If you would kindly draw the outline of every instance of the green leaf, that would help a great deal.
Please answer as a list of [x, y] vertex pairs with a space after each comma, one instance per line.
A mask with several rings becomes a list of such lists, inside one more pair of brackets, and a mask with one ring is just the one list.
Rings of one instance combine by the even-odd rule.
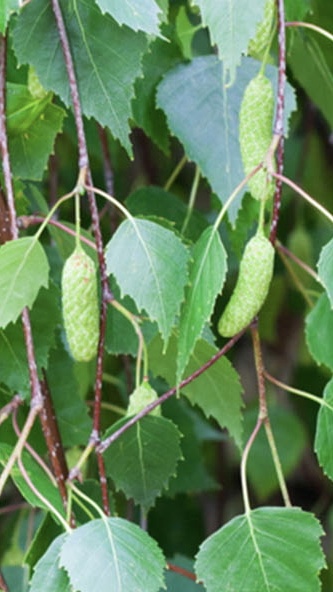
[[159, 35], [159, 17], [160, 11], [159, 7], [154, 0], [127, 0], [124, 2], [120, 2], [117, 0], [97, 0], [97, 3], [102, 11], [110, 14], [118, 23], [120, 26], [124, 24], [136, 31], [140, 30], [153, 35]]
[[204, 326], [212, 314], [217, 294], [222, 291], [227, 271], [226, 253], [217, 230], [213, 227], [208, 227], [195, 245], [192, 254], [189, 278], [189, 285], [185, 291], [185, 299], [180, 316], [176, 383], [180, 381], [196, 342], [200, 336]]
[[11, 158], [13, 174], [24, 179], [35, 180], [41, 180], [48, 162], [49, 157], [52, 152], [57, 134], [61, 131], [65, 112], [61, 107], [51, 104], [47, 104], [45, 109], [24, 133], [19, 134], [9, 135], [9, 150]]
[[319, 298], [315, 305], [306, 318], [306, 340], [310, 352], [315, 361], [319, 364], [324, 364], [333, 371], [333, 312], [327, 294], [323, 293]]
[[[83, 113], [88, 117], [94, 117], [103, 126], [108, 126], [113, 134], [131, 155], [131, 146], [128, 136], [130, 130], [128, 120], [131, 116], [131, 101], [134, 95], [134, 82], [141, 71], [141, 56], [146, 47], [146, 39], [144, 33], [136, 33], [125, 27], [121, 27], [108, 15], [103, 15], [93, 0], [62, 0], [61, 5], [67, 33], [71, 47]], [[43, 0], [36, 0], [25, 7], [17, 20], [13, 38], [14, 48], [19, 62], [32, 64], [44, 88], [52, 90], [58, 94], [66, 105], [70, 104], [69, 85], [59, 38], [51, 5]]]
[[62, 346], [58, 345], [57, 349], [52, 349], [50, 353], [47, 374], [48, 383], [52, 397], [63, 445], [66, 447], [71, 447], [80, 445], [84, 446], [89, 439], [92, 428], [92, 422], [89, 413], [88, 407], [84, 400], [80, 397], [79, 391], [79, 387], [74, 375], [74, 363]]
[[59, 558], [62, 546], [69, 535], [65, 533], [58, 536], [52, 543], [46, 552], [36, 564], [34, 572], [30, 585], [29, 592], [39, 592], [43, 589], [43, 592], [71, 592], [72, 588], [67, 574], [65, 570], [59, 568]]
[[[198, 377], [181, 390], [193, 405], [198, 405], [207, 417], [213, 417], [222, 428], [226, 427], [238, 446], [241, 447], [242, 422], [241, 413], [242, 401], [241, 397], [242, 391], [239, 376], [227, 358], [222, 357]], [[150, 369], [157, 376], [161, 376], [166, 379], [171, 386], [175, 385], [176, 381], [177, 342], [175, 338], [171, 339], [164, 355], [160, 338], [155, 338], [148, 347], [148, 353]], [[197, 343], [185, 372], [185, 377], [190, 376], [212, 358], [218, 351], [216, 347], [201, 339]]]
[[[126, 205], [130, 211], [135, 216], [144, 216], [142, 217], [153, 216], [163, 218], [174, 223], [175, 228], [181, 233], [188, 210], [187, 205], [177, 196], [157, 186], [149, 186], [140, 188], [130, 195], [126, 200]], [[202, 232], [207, 228], [208, 224], [203, 215], [194, 210], [191, 214], [186, 231], [186, 237], [194, 241], [198, 240]]]
[[187, 279], [187, 268], [188, 254], [186, 248], [174, 233], [151, 221], [133, 218], [122, 223], [106, 247], [106, 257], [108, 273], [114, 275], [123, 295], [127, 294], [134, 300], [139, 310], [145, 310], [152, 320], [156, 320], [163, 337], [167, 341], [183, 298], [184, 289]]
[[[287, 410], [276, 404], [269, 404], [269, 415], [272, 428], [283, 473], [286, 479], [294, 471], [300, 461], [307, 443], [307, 440], [304, 427], [299, 418], [288, 409]], [[264, 428], [262, 427], [251, 448], [251, 452], [248, 459], [247, 468], [248, 477], [259, 499], [263, 500], [276, 491], [278, 491], [279, 485], [269, 446]], [[257, 421], [258, 413], [257, 403], [244, 413], [244, 441], [248, 441]]]
[[323, 532], [321, 526], [313, 514], [303, 512], [297, 508], [283, 508], [271, 507], [257, 509], [246, 514], [235, 518], [211, 536], [201, 545], [196, 561], [196, 572], [198, 577], [204, 584], [208, 592], [221, 592], [221, 581], [224, 589], [246, 592], [284, 592], [288, 591], [299, 592], [319, 592], [321, 588], [318, 575], [321, 569], [326, 566], [319, 539]]
[[[22, 452], [22, 461], [27, 474], [30, 480], [33, 484], [36, 491], [41, 493], [48, 501], [61, 515], [65, 516], [65, 512], [58, 488], [51, 482], [49, 477], [37, 462], [25, 451]], [[18, 466], [14, 465], [10, 473], [11, 477], [21, 494], [31, 506], [41, 508], [49, 512], [49, 505], [46, 505], [42, 499], [30, 488], [25, 479]], [[10, 446], [4, 443], [0, 443], [0, 462], [4, 467], [7, 462], [13, 449]]]
[[288, 62], [296, 79], [304, 89], [309, 97], [319, 108], [331, 127], [333, 126], [333, 116], [331, 106], [333, 98], [333, 75], [331, 69], [326, 60], [325, 56], [318, 43], [316, 37], [316, 33], [302, 31], [294, 33], [291, 46], [290, 54], [288, 57]]
[[333, 308], [333, 279], [332, 275], [333, 265], [333, 238], [322, 248], [319, 259], [318, 264], [318, 271], [319, 277], [321, 282], [325, 288], [330, 301], [331, 308]]
[[202, 16], [203, 24], [208, 27], [212, 44], [216, 44], [218, 48], [219, 58], [224, 62], [226, 71], [230, 73], [231, 82], [234, 82], [236, 74], [236, 68], [240, 63], [242, 54], [246, 51], [249, 41], [255, 34], [256, 26], [263, 16], [264, 10], [265, 0], [257, 0], [249, 5], [248, 0], [221, 0], [217, 3], [216, 0], [195, 0], [195, 2], [200, 8]]
[[135, 98], [132, 104], [134, 118], [138, 126], [142, 128], [145, 132], [164, 152], [168, 152], [169, 146], [169, 133], [164, 112], [156, 108], [155, 98], [157, 85], [160, 81], [163, 75], [180, 61], [181, 57], [180, 53], [176, 45], [167, 42], [161, 39], [156, 39], [149, 45], [149, 50], [144, 56], [142, 61], [143, 77], [138, 78], [135, 84]]
[[285, 17], [286, 21], [302, 20], [307, 11], [310, 9], [310, 0], [284, 0], [285, 8]]
[[[144, 418], [131, 427], [106, 450], [104, 454], [107, 473], [113, 480], [117, 489], [123, 490], [127, 498], [133, 498], [136, 503], [140, 504], [145, 512], [155, 503], [155, 499], [160, 495], [163, 488], [167, 486], [168, 480], [176, 471], [177, 464], [181, 457], [180, 440], [180, 434], [174, 423], [162, 417], [150, 416]], [[127, 422], [129, 418], [118, 421], [105, 435], [106, 437], [114, 432]]]
[[333, 432], [332, 428], [333, 412], [333, 379], [331, 379], [325, 387], [323, 397], [323, 403], [320, 408], [317, 418], [316, 432], [314, 448], [318, 458], [319, 463], [323, 469], [324, 473], [333, 481]]
[[163, 555], [156, 542], [145, 532], [136, 525], [120, 518], [106, 518], [92, 521], [74, 530], [66, 539], [61, 550], [60, 563], [67, 571], [73, 588], [82, 592], [91, 592], [97, 590], [101, 592], [110, 592], [110, 583], [114, 591], [156, 592], [163, 583], [163, 571], [165, 564]]
[[[157, 104], [165, 111], [170, 129], [183, 144], [188, 157], [199, 165], [202, 172], [223, 204], [244, 177], [243, 167], [239, 144], [239, 112], [244, 90], [251, 79], [258, 73], [259, 63], [249, 58], [243, 58], [237, 73], [236, 84], [223, 89], [223, 64], [214, 56], [195, 57], [189, 64], [179, 65], [168, 72], [157, 88]], [[291, 111], [296, 107], [292, 88], [287, 84], [286, 92], [285, 129], [289, 129], [287, 124]], [[229, 219], [234, 223], [245, 188], [228, 208]], [[276, 97], [277, 79], [277, 69], [268, 65], [265, 72], [273, 84]]]
[[171, 398], [163, 406], [163, 413], [176, 424], [180, 432], [183, 436], [181, 440], [181, 448], [183, 456], [183, 460], [178, 465], [176, 475], [170, 479], [166, 494], [172, 497], [180, 493], [196, 493], [215, 490], [219, 488], [218, 484], [209, 473], [205, 465], [204, 455], [201, 442], [198, 435], [195, 430], [194, 418], [197, 414], [191, 409], [193, 415], [189, 414], [188, 404], [185, 405], [185, 401]]
[[20, 4], [19, 0], [2, 0], [0, 4], [0, 31], [3, 35], [5, 33], [7, 24], [9, 20], [10, 16], [11, 13], [17, 11], [19, 8]]
[[47, 287], [49, 267], [45, 253], [39, 241], [37, 241], [32, 237], [25, 237], [10, 241], [0, 247], [0, 327], [5, 327], [11, 322], [15, 322], [25, 306], [31, 307], [35, 300], [39, 291], [42, 286]]
[[[202, 585], [193, 581], [188, 578], [183, 576], [181, 572], [178, 573], [169, 568], [166, 573], [167, 592], [174, 592], [180, 590], [183, 592], [204, 592], [204, 589]], [[193, 561], [187, 557], [178, 554], [170, 559], [171, 564], [187, 571], [193, 574]], [[163, 592], [162, 588], [159, 592]]]
[[[0, 368], [1, 380], [5, 384], [14, 392], [20, 392], [21, 396], [28, 397], [30, 393], [29, 374], [27, 363], [27, 356], [22, 324], [21, 318], [16, 323], [8, 325], [4, 330], [0, 330]], [[60, 313], [58, 303], [58, 290], [52, 283], [49, 290], [42, 289], [38, 295], [30, 314], [30, 318], [34, 340], [34, 347], [37, 365], [38, 370], [47, 366], [48, 360], [49, 350], [55, 343], [54, 333], [57, 326], [60, 321]]]
[[37, 98], [32, 95], [28, 87], [24, 85], [13, 83], [6, 83], [6, 121], [8, 134], [12, 136], [26, 132], [43, 113], [48, 105], [52, 100], [52, 93], [49, 93], [45, 96], [41, 98]]

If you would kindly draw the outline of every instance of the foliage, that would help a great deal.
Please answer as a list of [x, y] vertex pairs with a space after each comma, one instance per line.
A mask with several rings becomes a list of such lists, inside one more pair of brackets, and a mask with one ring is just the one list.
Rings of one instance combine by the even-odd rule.
[[[331, 168], [333, 6], [325, 0], [262, 0], [251, 3], [240, 0], [42, 0], [3, 0], [0, 9], [0, 482], [0, 592], [184, 591], [307, 592], [332, 590], [333, 430], [333, 252], [331, 198], [333, 179]], [[226, 331], [219, 322], [235, 296], [243, 321], [237, 325], [234, 313]], [[75, 248], [81, 257], [81, 270], [68, 263]], [[242, 255], [248, 244], [256, 244], [244, 262]], [[88, 285], [87, 260], [94, 286]], [[94, 318], [86, 305], [93, 301]]]

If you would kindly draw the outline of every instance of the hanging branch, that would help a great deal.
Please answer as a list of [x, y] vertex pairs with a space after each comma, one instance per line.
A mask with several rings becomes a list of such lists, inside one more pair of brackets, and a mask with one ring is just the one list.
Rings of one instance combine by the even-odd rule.
[[[91, 436], [91, 441], [96, 445], [99, 440], [102, 388], [103, 360], [106, 326], [106, 322], [107, 306], [106, 297], [109, 292], [109, 287], [104, 254], [102, 237], [100, 228], [98, 211], [94, 193], [90, 189], [87, 192], [94, 236], [95, 240], [101, 278], [102, 288], [102, 298], [100, 314], [100, 326], [96, 368], [95, 389], [93, 421], [93, 430]], [[68, 77], [71, 96], [77, 133], [79, 154], [79, 163], [80, 175], [83, 173], [88, 185], [92, 185], [92, 177], [89, 165], [89, 161], [87, 145], [84, 128], [79, 92], [71, 50], [62, 14], [58, 0], [52, 0], [52, 6], [62, 48]], [[107, 499], [107, 489], [105, 479], [105, 474], [100, 474], [100, 479], [103, 501]], [[105, 506], [104, 511], [109, 512], [109, 506]], [[98, 461], [99, 469], [102, 465], [102, 461]]]
[[[279, 137], [279, 141], [277, 149], [277, 171], [279, 175], [283, 175], [284, 153], [284, 116], [285, 94], [286, 72], [286, 59], [285, 36], [285, 23], [284, 0], [277, 0], [278, 12], [278, 37], [279, 53], [278, 76], [278, 84], [277, 107], [274, 129], [274, 134]], [[274, 198], [273, 213], [270, 234], [270, 239], [273, 245], [276, 239], [277, 229], [280, 211], [282, 191], [282, 182], [277, 178]]]
[[[44, 408], [44, 399], [41, 390], [38, 375], [29, 311], [26, 307], [21, 314], [22, 320], [23, 331], [27, 355], [29, 376], [31, 393], [31, 413], [29, 427], [26, 432], [26, 438], [27, 438], [34, 423], [36, 416], [39, 415], [43, 433], [48, 447], [49, 456], [52, 462], [55, 449], [59, 455], [63, 449], [54, 415], [48, 414], [46, 408]], [[0, 38], [0, 148], [9, 216], [10, 224], [10, 231], [11, 239], [18, 239], [18, 234], [17, 217], [16, 213], [10, 161], [6, 123], [6, 115], [5, 111], [6, 101], [6, 38], [2, 36]], [[61, 480], [61, 473], [56, 470], [55, 475], [62, 498], [65, 500], [66, 494], [60, 486]], [[49, 434], [53, 434], [58, 437], [51, 446], [49, 440]]]

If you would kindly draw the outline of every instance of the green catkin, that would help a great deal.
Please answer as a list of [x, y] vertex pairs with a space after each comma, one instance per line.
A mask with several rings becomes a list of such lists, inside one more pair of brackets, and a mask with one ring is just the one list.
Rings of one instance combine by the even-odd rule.
[[[274, 109], [274, 94], [272, 85], [269, 79], [260, 72], [256, 77], [251, 80], [245, 90], [240, 110], [240, 118], [239, 122], [240, 128], [239, 133], [241, 154], [246, 175], [250, 173], [253, 169], [263, 161], [270, 146], [272, 138], [272, 132]], [[266, 200], [273, 196], [275, 185], [273, 179], [268, 179], [266, 170], [261, 169], [247, 182], [252, 196], [258, 200]]]
[[271, 37], [272, 25], [275, 14], [276, 8], [276, 4], [275, 0], [267, 0], [264, 9], [264, 14], [263, 18], [257, 26], [256, 31], [254, 38], [250, 40], [248, 47], [248, 54], [256, 58], [261, 58], [266, 50]]
[[73, 357], [77, 361], [89, 361], [96, 356], [99, 336], [99, 312], [97, 288], [96, 268], [92, 259], [85, 253], [81, 247], [76, 247], [73, 253], [66, 261], [63, 269], [62, 278], [62, 304], [65, 330], [69, 347]]
[[[149, 404], [158, 399], [158, 396], [156, 392], [150, 385], [148, 382], [144, 382], [138, 386], [130, 396], [129, 401], [129, 405], [127, 411], [126, 416], [131, 416], [135, 415], [141, 411]], [[161, 416], [161, 411], [159, 405], [149, 413], [152, 415]]]
[[274, 258], [274, 249], [270, 241], [262, 234], [256, 234], [246, 245], [240, 264], [239, 275], [234, 291], [222, 315], [218, 324], [218, 331], [224, 337], [232, 337], [247, 326], [258, 313], [262, 306], [266, 298], [273, 274]]

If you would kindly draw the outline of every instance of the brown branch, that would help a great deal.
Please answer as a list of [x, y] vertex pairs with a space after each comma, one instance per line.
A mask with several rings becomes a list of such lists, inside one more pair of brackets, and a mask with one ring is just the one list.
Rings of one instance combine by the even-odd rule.
[[180, 567], [172, 563], [168, 563], [168, 568], [172, 571], [186, 578], [196, 582], [196, 577], [194, 573], [189, 571], [186, 569]]
[[[284, 155], [284, 115], [285, 95], [286, 73], [285, 23], [284, 0], [277, 0], [278, 12], [278, 35], [279, 53], [278, 76], [278, 84], [277, 107], [274, 129], [274, 133], [280, 138], [277, 149], [277, 171], [279, 175], [283, 175]], [[282, 191], [282, 182], [277, 178], [274, 198], [273, 211], [270, 233], [270, 239], [273, 245], [275, 243], [280, 212]]]
[[209, 360], [202, 366], [180, 383], [179, 385], [172, 388], [159, 397], [159, 398], [148, 405], [136, 415], [132, 417], [120, 428], [99, 444], [96, 449], [98, 452], [102, 453], [115, 441], [131, 427], [157, 407], [181, 390], [201, 375], [212, 366], [231, 349], [244, 333], [247, 329], [245, 328], [226, 343], [224, 347], [220, 350]]

